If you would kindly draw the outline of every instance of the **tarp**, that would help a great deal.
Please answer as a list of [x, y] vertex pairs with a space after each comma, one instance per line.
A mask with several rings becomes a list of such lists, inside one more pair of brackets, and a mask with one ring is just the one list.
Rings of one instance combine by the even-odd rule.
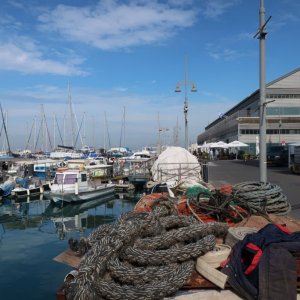
[[190, 152], [183, 148], [179, 147], [169, 147], [162, 152], [154, 163], [151, 169], [152, 175], [154, 181], [160, 181], [164, 182], [170, 180], [183, 180], [187, 178], [192, 179], [196, 181], [201, 181], [201, 167], [196, 156], [192, 155]]

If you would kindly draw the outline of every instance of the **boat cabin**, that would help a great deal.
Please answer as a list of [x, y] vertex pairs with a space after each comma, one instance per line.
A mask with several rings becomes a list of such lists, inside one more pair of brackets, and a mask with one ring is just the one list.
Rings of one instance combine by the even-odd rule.
[[70, 190], [74, 190], [76, 195], [76, 189], [78, 195], [78, 190], [82, 190], [83, 189], [88, 188], [88, 174], [86, 170], [72, 170], [58, 169], [55, 175], [51, 189], [52, 192], [61, 192]]

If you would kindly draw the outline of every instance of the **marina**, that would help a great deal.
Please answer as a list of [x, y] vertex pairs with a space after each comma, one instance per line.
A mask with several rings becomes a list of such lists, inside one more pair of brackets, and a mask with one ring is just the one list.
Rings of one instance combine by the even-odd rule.
[[[300, 299], [300, 76], [297, 60], [300, 44], [297, 39], [299, 19], [296, 14], [300, 5], [294, 1], [278, 3], [266, 0], [248, 1], [134, 1], [59, 1], [48, 3], [3, 0], [3, 8], [0, 41], [0, 93], [1, 97], [0, 110], [0, 283], [1, 299], [112, 300], [229, 300]], [[185, 52], [182, 71], [177, 60]], [[252, 14], [259, 11], [258, 25]], [[259, 70], [254, 66], [259, 59]]]
[[[208, 168], [208, 183], [202, 181], [201, 163], [197, 167], [195, 161], [180, 160], [179, 157], [190, 156], [185, 154], [186, 149], [174, 147], [176, 162], [170, 160], [171, 154], [167, 155], [169, 162], [157, 160], [151, 168], [152, 179], [157, 181], [148, 181], [145, 186], [150, 194], [145, 194], [146, 190], [129, 191], [96, 197], [87, 201], [80, 201], [72, 203], [63, 202], [55, 203], [50, 195], [39, 194], [25, 198], [3, 198], [0, 207], [1, 240], [0, 245], [0, 271], [9, 274], [0, 280], [0, 285], [4, 293], [9, 293], [11, 300], [26, 295], [26, 299], [52, 299], [56, 297], [60, 299], [65, 299], [65, 293], [61, 288], [65, 277], [74, 267], [78, 267], [79, 259], [70, 252], [70, 239], [75, 240], [86, 239], [98, 228], [105, 224], [117, 224], [120, 216], [124, 213], [151, 211], [151, 206], [164, 195], [173, 199], [180, 199], [178, 209], [182, 213], [186, 214], [187, 210], [192, 209], [193, 214], [199, 214], [193, 219], [200, 224], [205, 220], [215, 221], [197, 213], [195, 196], [203, 189], [221, 188], [243, 182], [248, 182], [255, 179], [259, 170], [257, 161], [229, 160], [209, 161], [202, 165]], [[288, 186], [293, 184], [294, 177], [289, 176], [288, 169], [284, 173], [285, 167], [270, 168], [269, 173], [272, 181], [285, 182], [283, 191], [287, 190], [288, 199], [291, 204], [289, 215], [298, 218], [297, 191]], [[203, 288], [214, 288], [214, 284], [194, 273], [186, 284], [186, 288], [194, 290], [191, 294], [196, 293], [200, 286], [203, 294]], [[294, 230], [298, 228], [297, 221], [285, 217], [275, 219], [280, 223], [284, 223]], [[23, 278], [19, 284], [23, 289], [12, 289], [14, 281]], [[251, 223], [247, 222], [248, 227], [250, 223], [254, 227], [263, 222], [257, 220]], [[28, 280], [24, 280], [23, 276], [27, 271], [32, 274]], [[178, 290], [176, 298], [181, 294], [184, 295], [184, 290]], [[33, 286], [37, 295], [32, 295]], [[201, 182], [200, 186], [195, 182]], [[226, 171], [230, 169], [230, 174]], [[74, 160], [73, 165], [77, 164]], [[295, 194], [291, 193], [293, 189]]]

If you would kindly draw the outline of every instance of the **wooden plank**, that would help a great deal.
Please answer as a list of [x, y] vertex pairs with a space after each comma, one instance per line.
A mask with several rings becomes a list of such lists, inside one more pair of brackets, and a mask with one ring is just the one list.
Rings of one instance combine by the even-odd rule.
[[74, 268], [78, 268], [81, 259], [80, 257], [76, 255], [76, 253], [69, 249], [68, 249], [57, 256], [53, 258], [53, 260], [58, 262], [63, 263]]

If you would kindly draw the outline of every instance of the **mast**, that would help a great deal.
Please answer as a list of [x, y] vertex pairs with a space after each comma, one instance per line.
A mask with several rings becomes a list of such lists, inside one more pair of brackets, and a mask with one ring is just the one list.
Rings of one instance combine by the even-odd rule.
[[70, 116], [71, 130], [71, 136], [72, 138], [71, 143], [72, 147], [74, 147], [75, 139], [75, 134], [74, 121], [74, 117], [72, 105], [72, 102], [70, 88], [70, 84], [68, 81], [68, 100], [70, 112]]
[[[56, 117], [54, 113], [53, 116], [53, 145], [54, 143], [53, 147], [55, 147], [56, 141], [56, 129], [55, 131], [56, 125], [55, 127], [56, 123]], [[52, 148], [51, 150], [53, 150]]]
[[110, 149], [111, 147], [111, 145], [109, 133], [107, 123], [106, 112], [104, 112], [105, 116], [105, 126], [107, 133], [108, 141], [108, 145]]
[[119, 148], [121, 148], [122, 142], [122, 137], [123, 139], [123, 148], [125, 145], [125, 106], [123, 109], [123, 115], [122, 119], [121, 130], [120, 139]]
[[[78, 134], [81, 142], [81, 146], [83, 147], [83, 140], [80, 131], [78, 122], [73, 106], [70, 89], [70, 84], [68, 84], [69, 103], [69, 104], [71, 120], [72, 136], [72, 143], [73, 149], [75, 146], [75, 142], [77, 138]], [[77, 135], [75, 132], [75, 128], [77, 128]]]
[[8, 148], [8, 152], [9, 154], [13, 153], [11, 151], [9, 140], [8, 137], [7, 128], [6, 121], [7, 123], [7, 118], [6, 116], [6, 120], [3, 114], [2, 106], [0, 102], [0, 104], [1, 112], [3, 124], [4, 129], [7, 143]]

